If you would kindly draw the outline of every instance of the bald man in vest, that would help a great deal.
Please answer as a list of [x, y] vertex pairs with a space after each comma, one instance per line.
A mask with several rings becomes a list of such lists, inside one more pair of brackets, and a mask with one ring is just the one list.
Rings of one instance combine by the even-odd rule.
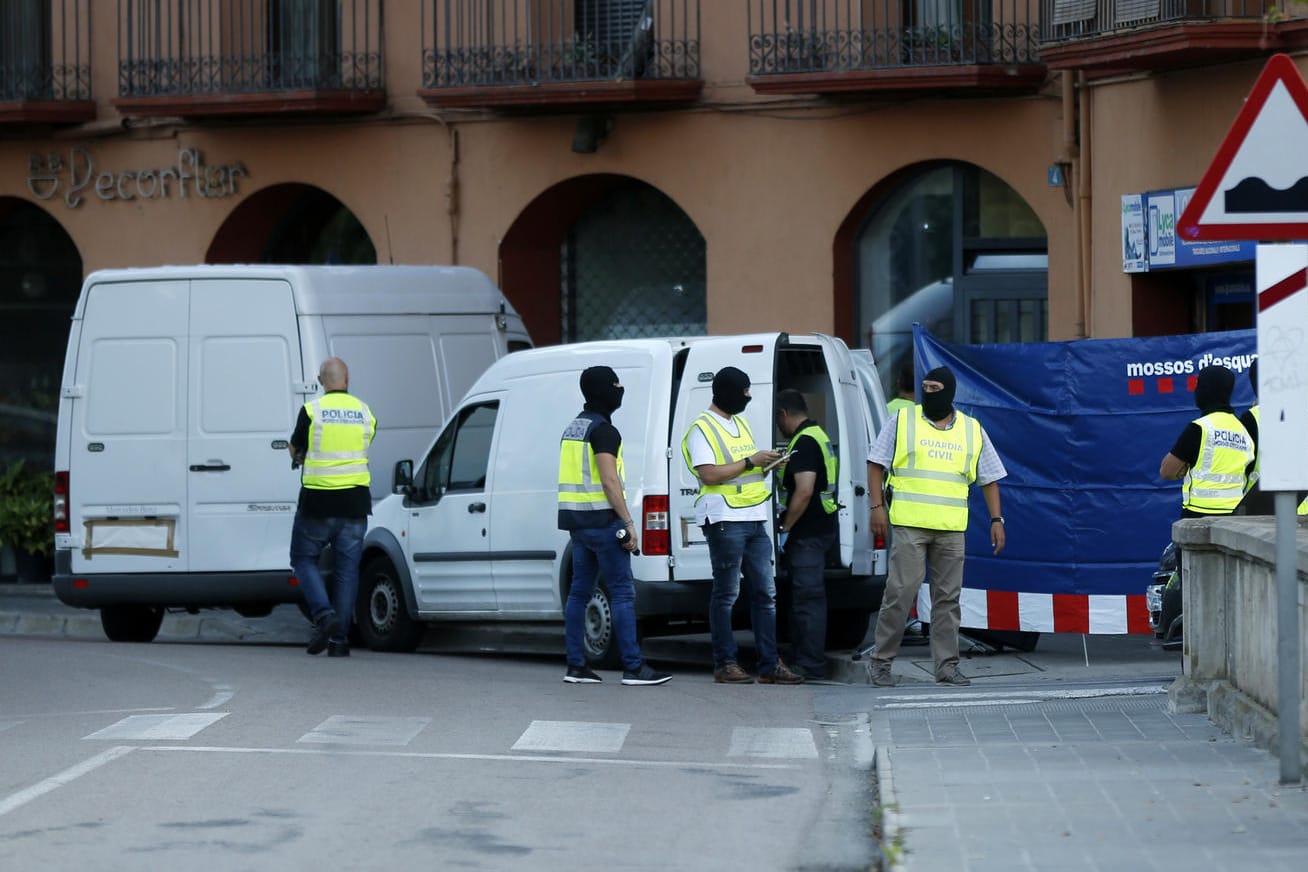
[[712, 381], [712, 405], [694, 420], [682, 440], [683, 458], [700, 484], [695, 506], [697, 523], [705, 533], [712, 564], [713, 582], [709, 612], [715, 683], [748, 684], [756, 680], [737, 663], [737, 649], [732, 626], [732, 611], [739, 595], [742, 572], [749, 587], [751, 622], [757, 652], [759, 684], [802, 684], [803, 678], [785, 666], [777, 654], [775, 592], [771, 530], [771, 492], [763, 468], [782, 456], [772, 449], [758, 450], [750, 427], [742, 413], [751, 399], [749, 375], [734, 366], [721, 368]]
[[[889, 525], [893, 525], [889, 575], [875, 630], [875, 649], [871, 660], [872, 684], [881, 687], [895, 686], [891, 666], [904, 637], [906, 617], [915, 602], [928, 564], [930, 572], [931, 620], [930, 642], [937, 684], [962, 687], [971, 683], [959, 670], [959, 634], [969, 488], [974, 483], [981, 485], [989, 513], [990, 540], [996, 556], [1006, 544], [998, 483], [1007, 473], [980, 423], [953, 407], [957, 379], [948, 367], [941, 366], [928, 372], [922, 381], [922, 403], [902, 410], [883, 428], [868, 457], [868, 484], [871, 500], [870, 524], [874, 534], [885, 537]], [[887, 470], [894, 495], [888, 511], [884, 499]]]
[[[306, 651], [313, 656], [327, 649], [329, 657], [349, 657], [348, 635], [357, 594], [359, 563], [371, 502], [368, 450], [376, 431], [376, 420], [366, 403], [348, 393], [349, 377], [347, 365], [335, 356], [323, 361], [317, 377], [325, 393], [302, 406], [289, 447], [293, 469], [302, 465], [302, 483], [290, 548], [291, 563], [314, 627]], [[320, 555], [329, 544], [334, 554], [334, 568], [330, 596], [318, 566]]]

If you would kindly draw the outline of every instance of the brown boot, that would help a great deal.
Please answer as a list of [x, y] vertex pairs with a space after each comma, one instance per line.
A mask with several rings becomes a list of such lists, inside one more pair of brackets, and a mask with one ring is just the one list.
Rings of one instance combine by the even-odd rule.
[[758, 682], [764, 684], [797, 685], [804, 683], [804, 678], [787, 667], [779, 658], [775, 670], [769, 673], [759, 673]]
[[736, 662], [730, 662], [714, 672], [714, 679], [716, 683], [735, 684], [748, 684], [754, 682], [754, 678], [740, 667]]

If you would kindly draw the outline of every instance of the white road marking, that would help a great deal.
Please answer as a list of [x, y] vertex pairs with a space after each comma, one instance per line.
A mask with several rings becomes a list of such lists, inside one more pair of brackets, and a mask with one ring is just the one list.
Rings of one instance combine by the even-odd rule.
[[768, 728], [738, 727], [733, 729], [728, 756], [735, 757], [795, 758], [816, 759], [818, 755], [810, 730], [806, 728]]
[[789, 770], [803, 768], [797, 763], [726, 763], [691, 761], [643, 760], [611, 758], [549, 756], [545, 755], [448, 753], [399, 751], [290, 748], [268, 748], [170, 745], [166, 746], [137, 746], [136, 750], [168, 752], [298, 755], [316, 754], [346, 757], [374, 757], [435, 760], [458, 760], [519, 763], [528, 762], [574, 765], [580, 763], [634, 767], [700, 769], [736, 769]]
[[33, 785], [0, 800], [0, 817], [108, 763], [133, 751], [134, 747], [124, 746], [116, 746]]
[[229, 714], [225, 712], [213, 713], [192, 713], [169, 715], [136, 715], [125, 718], [112, 725], [84, 737], [84, 740], [146, 740], [150, 741], [187, 739]]
[[882, 710], [899, 709], [944, 708], [998, 706], [1036, 705], [1043, 700], [1038, 699], [1027, 698], [1023, 699], [1008, 699], [978, 700], [954, 702], [895, 703], [875, 707]]
[[140, 707], [136, 708], [96, 710], [26, 713], [17, 716], [23, 719], [58, 717], [73, 717], [89, 715], [116, 714], [125, 714], [143, 712], [164, 712], [173, 711], [173, 707]]
[[600, 753], [615, 753], [621, 751], [631, 724], [613, 723], [551, 721], [533, 720], [511, 748], [516, 751], [554, 751]]
[[365, 745], [385, 745], [400, 746], [407, 745], [432, 719], [422, 717], [346, 716], [336, 715], [328, 718], [296, 741], [303, 743]]

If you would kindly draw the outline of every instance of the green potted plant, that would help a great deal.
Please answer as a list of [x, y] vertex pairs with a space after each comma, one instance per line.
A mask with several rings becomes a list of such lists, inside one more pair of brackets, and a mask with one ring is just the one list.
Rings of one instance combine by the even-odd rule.
[[52, 522], [53, 478], [51, 472], [32, 467], [22, 459], [10, 464], [0, 475], [0, 543], [13, 548], [19, 581], [48, 581], [50, 576], [50, 556], [53, 551], [53, 527]]

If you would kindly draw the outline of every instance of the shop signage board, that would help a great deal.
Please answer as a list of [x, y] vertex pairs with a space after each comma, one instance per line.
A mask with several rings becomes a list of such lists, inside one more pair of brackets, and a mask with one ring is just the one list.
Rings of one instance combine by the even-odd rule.
[[1254, 263], [1256, 243], [1251, 240], [1188, 240], [1176, 231], [1177, 220], [1191, 200], [1195, 191], [1194, 186], [1177, 189], [1166, 189], [1122, 196], [1123, 273], [1137, 273], [1173, 269], [1199, 268], [1234, 263]]

